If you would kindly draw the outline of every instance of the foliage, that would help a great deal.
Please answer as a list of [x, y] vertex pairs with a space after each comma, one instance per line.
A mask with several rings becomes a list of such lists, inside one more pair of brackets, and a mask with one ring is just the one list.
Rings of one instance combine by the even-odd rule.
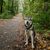
[[[0, 18], [11, 18], [12, 15], [15, 15], [15, 13], [18, 13], [18, 0], [1, 0], [0, 3]], [[6, 15], [5, 16], [5, 14], [6, 14]]]
[[13, 15], [10, 14], [12, 13], [5, 12], [0, 15], [0, 19], [11, 19]]
[[[41, 30], [46, 29], [50, 29], [50, 0], [28, 0], [24, 3], [29, 3], [29, 5], [25, 4], [24, 11], [25, 16], [31, 16], [32, 16], [33, 20], [33, 24], [35, 27], [35, 29], [40, 29], [38, 30], [43, 29]], [[28, 8], [28, 6], [29, 6], [29, 7]], [[28, 14], [29, 14], [30, 15], [28, 15]]]

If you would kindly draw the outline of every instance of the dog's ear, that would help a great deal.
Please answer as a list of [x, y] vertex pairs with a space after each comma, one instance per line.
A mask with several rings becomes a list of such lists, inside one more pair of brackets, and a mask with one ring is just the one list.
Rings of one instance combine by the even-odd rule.
[[30, 18], [28, 19], [32, 21], [32, 17], [28, 17]]
[[23, 17], [24, 20], [31, 20], [32, 22], [32, 17]]
[[23, 17], [24, 20], [29, 19], [27, 17]]
[[31, 19], [32, 21], [32, 16]]

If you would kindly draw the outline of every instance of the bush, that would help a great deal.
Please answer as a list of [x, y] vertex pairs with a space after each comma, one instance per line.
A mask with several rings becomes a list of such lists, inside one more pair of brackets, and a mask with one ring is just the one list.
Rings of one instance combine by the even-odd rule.
[[13, 15], [11, 13], [5, 12], [0, 15], [0, 19], [8, 19], [12, 18]]

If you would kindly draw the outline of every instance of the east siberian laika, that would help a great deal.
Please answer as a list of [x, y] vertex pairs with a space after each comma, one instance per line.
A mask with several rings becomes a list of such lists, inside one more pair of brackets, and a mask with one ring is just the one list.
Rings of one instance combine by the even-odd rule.
[[26, 41], [25, 45], [28, 45], [29, 40], [28, 42], [28, 40], [30, 36], [32, 48], [35, 48], [34, 44], [35, 36], [35, 31], [33, 26], [31, 17], [25, 17], [24, 19], [25, 31], [26, 39], [25, 43]]

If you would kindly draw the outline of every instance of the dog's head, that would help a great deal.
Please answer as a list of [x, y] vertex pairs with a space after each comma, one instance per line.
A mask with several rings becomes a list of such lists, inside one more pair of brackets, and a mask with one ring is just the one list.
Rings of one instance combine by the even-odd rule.
[[28, 17], [27, 16], [24, 20], [24, 23], [26, 28], [30, 28], [32, 25], [32, 19]]

